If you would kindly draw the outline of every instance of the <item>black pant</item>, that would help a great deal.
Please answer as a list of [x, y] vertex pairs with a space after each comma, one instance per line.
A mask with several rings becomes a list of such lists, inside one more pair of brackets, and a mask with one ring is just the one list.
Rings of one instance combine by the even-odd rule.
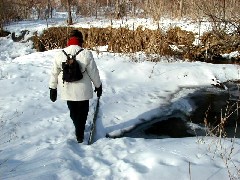
[[82, 139], [84, 138], [84, 134], [85, 126], [89, 110], [89, 100], [84, 100], [86, 101], [67, 101], [67, 104], [70, 111], [70, 116], [72, 120], [75, 127], [75, 131], [77, 139]]

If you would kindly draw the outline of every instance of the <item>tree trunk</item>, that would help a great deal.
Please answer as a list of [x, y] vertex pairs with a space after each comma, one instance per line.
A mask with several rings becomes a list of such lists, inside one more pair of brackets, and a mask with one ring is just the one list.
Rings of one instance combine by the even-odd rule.
[[68, 22], [67, 20], [68, 25], [72, 25], [73, 24], [72, 19], [71, 9], [71, 5], [70, 0], [67, 0], [68, 12]]
[[179, 5], [179, 17], [182, 18], [183, 14], [183, 0], [180, 0]]
[[98, 12], [98, 0], [96, 0], [95, 3], [95, 14], [97, 20]]
[[224, 28], [225, 30], [227, 25], [226, 18], [226, 2], [227, 1], [223, 0], [223, 18], [224, 24]]
[[119, 0], [116, 0], [115, 5], [115, 11], [116, 17], [120, 18], [119, 17], [119, 12], [120, 14], [119, 5]]
[[51, 9], [51, 5], [50, 0], [48, 0], [47, 5], [48, 10], [47, 13], [47, 17], [50, 18]]
[[227, 1], [223, 0], [223, 19], [225, 22], [226, 18], [226, 2]]

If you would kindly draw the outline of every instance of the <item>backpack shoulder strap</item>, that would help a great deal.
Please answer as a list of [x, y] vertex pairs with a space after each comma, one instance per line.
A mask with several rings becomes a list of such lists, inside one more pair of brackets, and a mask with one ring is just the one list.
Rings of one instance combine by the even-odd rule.
[[[76, 54], [72, 56], [74, 59], [75, 59], [78, 54], [85, 49], [82, 49], [84, 48], [80, 49], [79, 52], [78, 50]], [[67, 52], [62, 49], [62, 52], [66, 55], [69, 60], [70, 58], [70, 56], [66, 53]]]
[[75, 58], [81, 51], [85, 50], [83, 48], [79, 50], [74, 56]]
[[67, 59], [70, 59], [69, 55], [65, 52], [67, 51], [62, 50], [62, 51], [67, 57]]
[[85, 50], [83, 48], [79, 50], [76, 54], [76, 57], [81, 51]]

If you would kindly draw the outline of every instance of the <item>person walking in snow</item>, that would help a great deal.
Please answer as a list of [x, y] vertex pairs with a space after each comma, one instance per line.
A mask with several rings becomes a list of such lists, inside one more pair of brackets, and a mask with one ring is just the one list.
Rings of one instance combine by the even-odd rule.
[[[67, 54], [71, 55], [75, 55], [79, 51], [79, 54], [76, 55], [76, 59], [80, 66], [81, 70], [83, 76], [81, 80], [76, 81], [72, 82], [63, 82], [63, 70], [62, 65], [67, 59], [66, 55], [62, 52], [58, 53], [54, 59], [49, 82], [50, 96], [51, 101], [55, 102], [57, 98], [57, 86], [59, 85], [61, 93], [61, 99], [67, 101], [67, 105], [70, 112], [70, 116], [72, 120], [75, 127], [75, 133], [78, 143], [82, 143], [84, 138], [84, 134], [85, 126], [89, 110], [89, 99], [93, 98], [93, 93], [92, 82], [95, 87], [95, 92], [97, 93], [97, 97], [100, 97], [102, 94], [102, 85], [98, 69], [93, 57], [92, 52], [82, 48], [83, 41], [83, 37], [82, 33], [78, 30], [74, 30], [70, 32], [70, 37], [67, 43], [67, 47], [63, 49]], [[81, 51], [78, 50], [84, 49]]]

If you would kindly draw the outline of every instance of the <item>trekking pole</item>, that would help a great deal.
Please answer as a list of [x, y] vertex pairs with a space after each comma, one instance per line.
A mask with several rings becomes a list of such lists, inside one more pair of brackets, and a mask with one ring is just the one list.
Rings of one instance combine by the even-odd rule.
[[100, 105], [99, 101], [100, 103], [100, 97], [98, 97], [96, 106], [93, 119], [91, 126], [90, 133], [88, 141], [88, 145], [90, 145], [94, 142], [93, 141], [94, 138], [93, 138], [95, 134], [95, 124], [96, 122], [99, 109], [99, 103]]

